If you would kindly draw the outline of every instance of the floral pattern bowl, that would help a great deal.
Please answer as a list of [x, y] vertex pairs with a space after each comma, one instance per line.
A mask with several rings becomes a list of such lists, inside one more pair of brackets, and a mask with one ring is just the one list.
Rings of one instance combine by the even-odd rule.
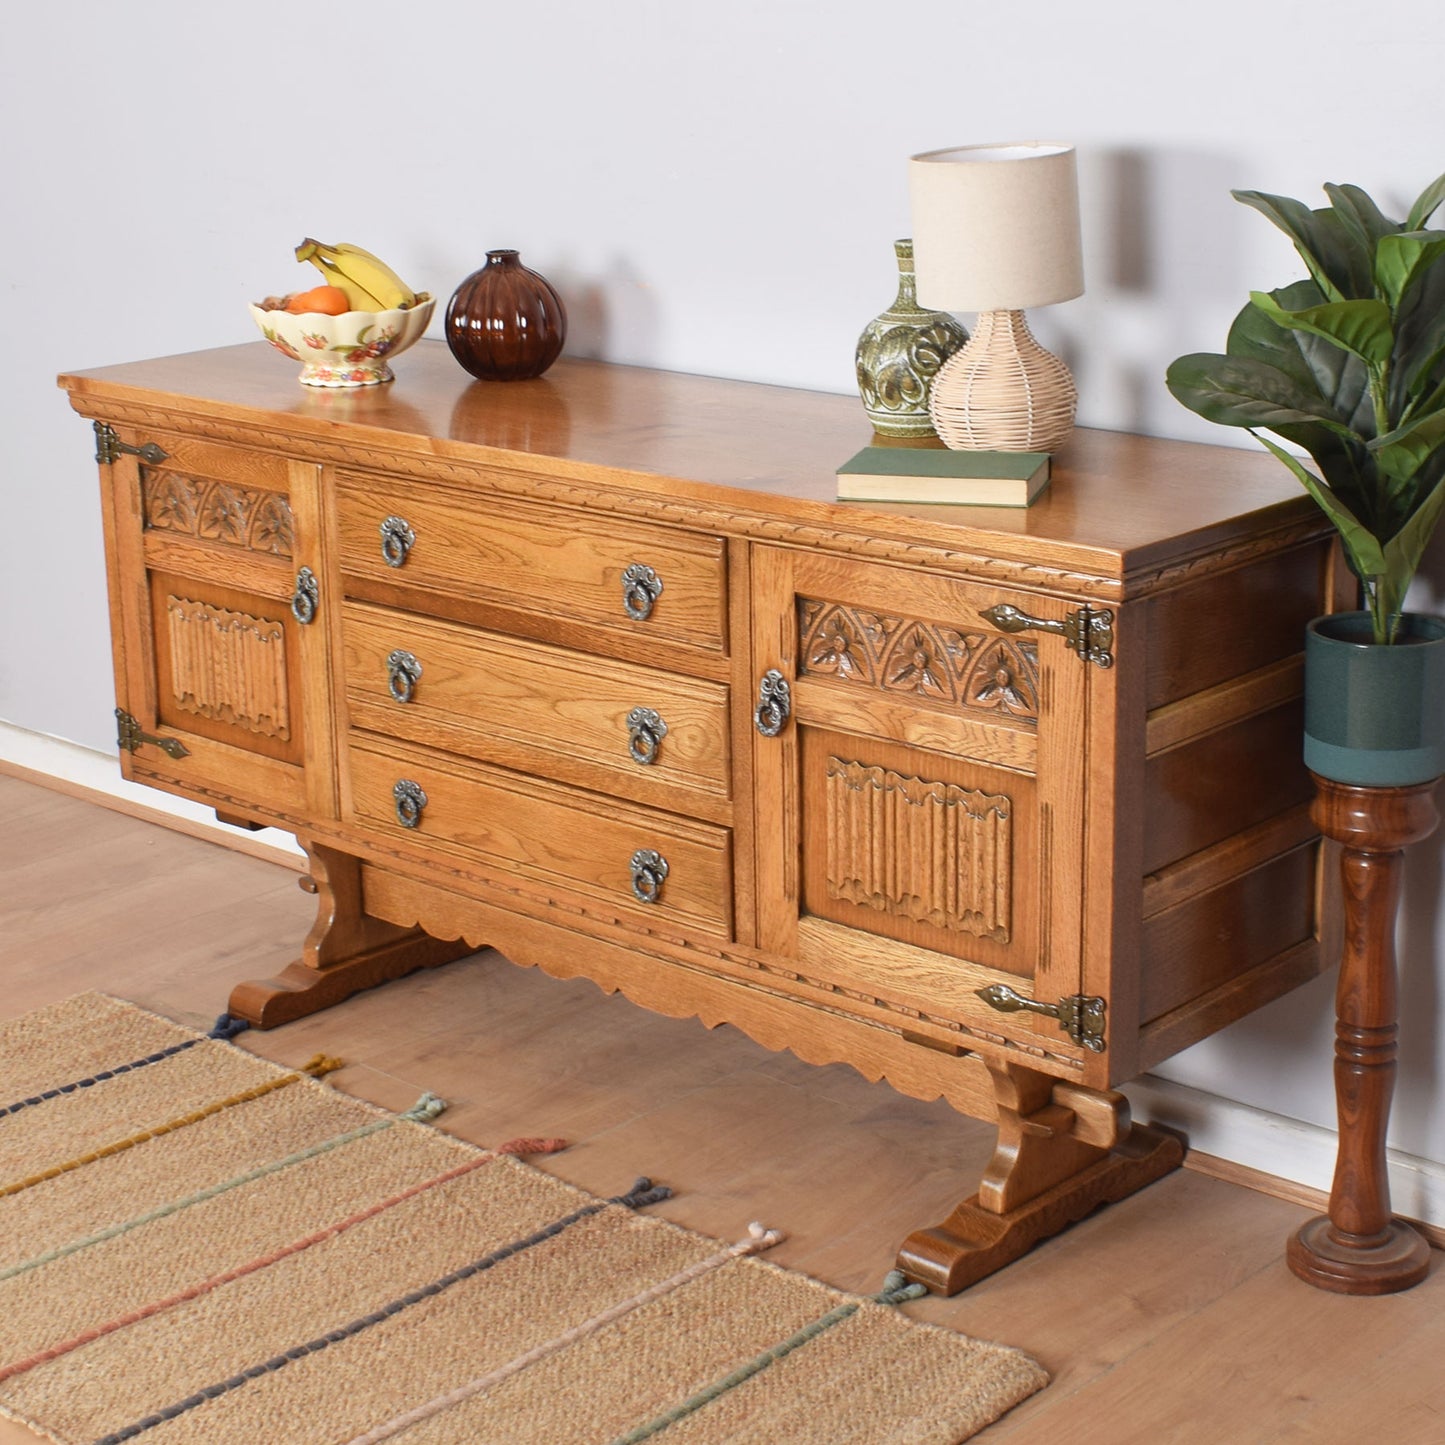
[[384, 383], [394, 378], [389, 361], [424, 335], [434, 310], [434, 299], [422, 292], [413, 307], [379, 312], [353, 311], [334, 316], [316, 313], [296, 314], [251, 305], [250, 310], [263, 336], [272, 346], [302, 366], [300, 381], [306, 385], [331, 388], [359, 387]]

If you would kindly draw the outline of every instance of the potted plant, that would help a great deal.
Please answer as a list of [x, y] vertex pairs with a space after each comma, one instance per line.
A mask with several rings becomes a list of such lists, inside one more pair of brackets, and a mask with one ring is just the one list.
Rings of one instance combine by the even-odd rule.
[[[1334, 524], [1363, 593], [1364, 611], [1317, 619], [1306, 630], [1306, 761], [1313, 772], [1345, 784], [1406, 787], [1445, 773], [1445, 619], [1405, 613], [1404, 598], [1445, 502], [1445, 231], [1425, 229], [1445, 197], [1445, 175], [1424, 190], [1404, 221], [1391, 220], [1359, 186], [1326, 185], [1329, 206], [1314, 210], [1293, 198], [1236, 190], [1235, 198], [1259, 211], [1290, 237], [1309, 276], [1270, 293], [1255, 291], [1230, 328], [1225, 353], [1183, 355], [1168, 368], [1167, 385], [1178, 401], [1213, 422], [1246, 428], [1292, 471]], [[1314, 467], [1262, 433], [1266, 430], [1308, 455]]]

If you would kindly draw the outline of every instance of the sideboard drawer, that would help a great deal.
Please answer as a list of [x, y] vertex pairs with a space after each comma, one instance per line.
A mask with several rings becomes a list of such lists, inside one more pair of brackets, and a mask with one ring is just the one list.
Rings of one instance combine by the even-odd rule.
[[722, 652], [726, 650], [725, 544], [721, 538], [617, 519], [597, 520], [583, 512], [493, 499], [451, 497], [430, 485], [344, 473], [337, 478], [341, 567], [351, 577], [481, 601], [563, 620], [634, 633], [642, 643], [652, 638]]
[[341, 610], [346, 696], [354, 726], [410, 741], [690, 812], [700, 795], [721, 801], [729, 796], [728, 687], [387, 608], [346, 601]]
[[379, 747], [371, 740], [353, 735], [349, 749], [350, 797], [357, 823], [390, 846], [402, 846], [422, 859], [450, 855], [463, 866], [474, 862], [490, 876], [526, 879], [552, 898], [581, 897], [610, 915], [635, 919], [645, 926], [686, 927], [723, 940], [731, 937], [731, 852], [729, 831], [492, 767], [397, 744]]

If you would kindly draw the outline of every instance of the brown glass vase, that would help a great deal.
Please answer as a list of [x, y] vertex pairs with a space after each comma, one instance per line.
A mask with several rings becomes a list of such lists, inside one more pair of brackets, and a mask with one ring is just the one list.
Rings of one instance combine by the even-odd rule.
[[500, 249], [487, 252], [487, 264], [466, 278], [451, 297], [445, 317], [445, 338], [455, 358], [469, 373], [481, 380], [522, 380], [542, 375], [562, 353], [567, 327], [565, 308], [555, 289], [542, 276], [522, 265], [517, 250]]

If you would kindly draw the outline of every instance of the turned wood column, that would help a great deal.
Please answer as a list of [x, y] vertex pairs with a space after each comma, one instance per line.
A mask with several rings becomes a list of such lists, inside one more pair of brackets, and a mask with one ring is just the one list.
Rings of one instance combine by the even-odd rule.
[[1314, 775], [1317, 794], [1311, 815], [1324, 835], [1342, 844], [1340, 871], [1344, 905], [1344, 945], [1337, 990], [1337, 1027], [1334, 1072], [1339, 1128], [1338, 1155], [1328, 1214], [1306, 1223], [1290, 1241], [1287, 1258], [1295, 1275], [1318, 1287], [1345, 1294], [1381, 1294], [1408, 1289], [1425, 1278], [1429, 1267], [1429, 1245], [1410, 1225], [1391, 1216], [1386, 1157], [1387, 1126], [1397, 1068], [1398, 996], [1394, 935], [1405, 847], [1430, 835], [1439, 821], [1433, 797], [1436, 782], [1396, 788], [1345, 785]]

